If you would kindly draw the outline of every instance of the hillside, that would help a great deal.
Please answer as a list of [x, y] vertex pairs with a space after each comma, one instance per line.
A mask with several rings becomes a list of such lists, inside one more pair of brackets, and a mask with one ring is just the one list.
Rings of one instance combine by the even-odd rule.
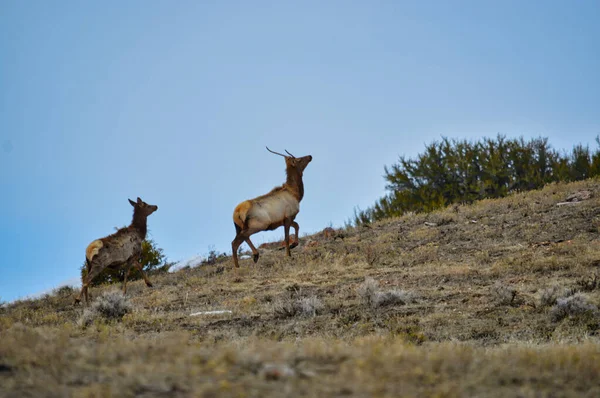
[[[552, 184], [540, 190], [438, 211], [381, 221], [366, 227], [344, 229], [303, 237], [290, 260], [279, 250], [262, 250], [258, 265], [247, 259], [241, 261], [240, 281], [234, 278], [231, 258], [221, 259], [218, 264], [150, 277], [155, 288], [146, 288], [142, 280], [129, 283], [124, 316], [107, 319], [96, 312], [72, 306], [74, 292], [67, 287], [38, 300], [21, 301], [0, 308], [0, 396], [220, 396], [515, 396], [600, 396], [600, 268], [600, 179], [568, 184]], [[95, 299], [120, 287], [113, 285], [90, 289]], [[219, 310], [231, 312], [207, 314], [199, 312]]]

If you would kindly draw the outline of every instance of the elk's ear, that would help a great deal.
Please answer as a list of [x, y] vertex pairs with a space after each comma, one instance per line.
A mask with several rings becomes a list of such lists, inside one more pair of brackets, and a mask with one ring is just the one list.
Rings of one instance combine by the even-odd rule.
[[134, 208], [135, 206], [137, 204], [130, 199], [128, 199], [129, 202]]
[[140, 204], [143, 202], [141, 198], [139, 197], [137, 197], [137, 203]]

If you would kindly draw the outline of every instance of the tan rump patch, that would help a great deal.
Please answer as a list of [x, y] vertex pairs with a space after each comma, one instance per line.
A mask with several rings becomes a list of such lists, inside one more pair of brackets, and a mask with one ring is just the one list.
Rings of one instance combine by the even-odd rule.
[[100, 240], [96, 240], [92, 242], [91, 242], [86, 249], [86, 257], [88, 261], [92, 261], [93, 257], [96, 255], [103, 246], [103, 242]]
[[234, 211], [233, 215], [233, 219], [234, 223], [235, 223], [242, 228], [243, 228], [243, 224], [246, 219], [247, 215], [248, 212], [252, 205], [253, 204], [249, 201], [244, 201], [237, 205]]

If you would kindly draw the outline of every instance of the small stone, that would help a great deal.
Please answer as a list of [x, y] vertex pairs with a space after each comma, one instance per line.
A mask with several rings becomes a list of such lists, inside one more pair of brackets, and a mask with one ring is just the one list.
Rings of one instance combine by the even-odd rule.
[[277, 380], [281, 379], [295, 376], [296, 372], [292, 368], [285, 364], [266, 363], [261, 370], [261, 375], [267, 380]]

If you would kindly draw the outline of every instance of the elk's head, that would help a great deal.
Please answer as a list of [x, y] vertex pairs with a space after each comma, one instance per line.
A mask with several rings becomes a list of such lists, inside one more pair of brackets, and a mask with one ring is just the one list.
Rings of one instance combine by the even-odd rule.
[[265, 148], [270, 152], [284, 157], [286, 162], [286, 169], [292, 169], [297, 170], [301, 175], [307, 166], [312, 160], [312, 156], [310, 155], [298, 158], [294, 156], [286, 150], [284, 151], [290, 156], [283, 155], [283, 154], [272, 151], [267, 147]]
[[142, 199], [138, 197], [137, 202], [131, 201], [133, 200], [128, 199], [130, 204], [134, 207], [134, 212], [135, 212], [147, 217], [158, 209], [158, 206], [145, 203]]

